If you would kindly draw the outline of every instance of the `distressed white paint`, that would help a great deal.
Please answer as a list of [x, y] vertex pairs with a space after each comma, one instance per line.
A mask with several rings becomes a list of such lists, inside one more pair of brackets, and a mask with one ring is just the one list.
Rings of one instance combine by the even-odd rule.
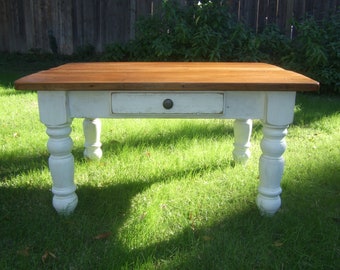
[[284, 161], [283, 154], [286, 148], [285, 136], [287, 135], [287, 126], [275, 126], [264, 123], [263, 130], [263, 138], [261, 142], [262, 155], [259, 162], [260, 182], [258, 189], [257, 204], [262, 213], [268, 215], [272, 215], [277, 212], [280, 207], [281, 203], [280, 195], [282, 191], [280, 185], [284, 169]]
[[234, 146], [233, 155], [234, 161], [241, 163], [246, 163], [246, 162], [249, 158], [251, 154], [249, 149], [251, 145], [250, 143], [250, 139], [252, 130], [252, 120], [250, 119], [236, 119], [234, 123]]
[[68, 100], [68, 96], [67, 92], [63, 91], [54, 91], [52, 92], [38, 91], [38, 101], [39, 105], [40, 119], [44, 124], [48, 124], [53, 125], [62, 124], [70, 121], [69, 107]]
[[[260, 176], [259, 193], [257, 199], [257, 205], [262, 213], [272, 215], [278, 210], [281, 204], [280, 196], [281, 190], [280, 184], [284, 167], [283, 155], [286, 145], [284, 138], [287, 132], [287, 128], [293, 119], [295, 100], [295, 92], [270, 92], [264, 91], [250, 92], [230, 91], [226, 92], [214, 91], [199, 92], [191, 91], [158, 92], [142, 91], [121, 92], [117, 91], [38, 91], [39, 101], [40, 120], [46, 125], [49, 137], [48, 148], [51, 155], [49, 159], [49, 165], [53, 181], [53, 205], [58, 212], [65, 214], [72, 213], [77, 204], [74, 181], [74, 161], [71, 153], [72, 143], [70, 136], [72, 118], [85, 118], [84, 123], [85, 147], [84, 156], [90, 159], [99, 159], [102, 155], [100, 138], [101, 126], [99, 118], [191, 118], [214, 118], [237, 119], [234, 124], [235, 139], [233, 155], [236, 162], [244, 162], [250, 157], [250, 138], [252, 126], [252, 119], [261, 119], [264, 123], [263, 132], [264, 136], [260, 146], [263, 152], [259, 163]], [[166, 110], [163, 106], [163, 101], [167, 98], [173, 99], [174, 107]]]
[[266, 116], [264, 120], [269, 124], [276, 125], [287, 125], [292, 123], [294, 115], [295, 99], [295, 92], [267, 92], [266, 94], [267, 98], [266, 103]]
[[[112, 113], [115, 114], [185, 114], [223, 114], [224, 97], [223, 93], [204, 93], [200, 92], [196, 93], [175, 93], [169, 92], [167, 93], [112, 93]], [[163, 100], [170, 99], [173, 103], [173, 107], [169, 109], [163, 108]]]
[[101, 130], [101, 123], [100, 119], [91, 119], [85, 118], [83, 122], [83, 128], [85, 140], [84, 148], [85, 146], [84, 155], [85, 157], [92, 160], [100, 159], [102, 156], [101, 144], [100, 140]]
[[265, 108], [266, 94], [265, 92], [241, 92], [225, 92], [225, 118], [238, 119], [262, 119], [265, 112]]
[[72, 213], [76, 206], [78, 201], [77, 195], [75, 193], [76, 188], [74, 184], [74, 158], [71, 152], [73, 143], [69, 135], [71, 134], [70, 121], [62, 125], [54, 126], [47, 125], [47, 133], [49, 138], [47, 146], [50, 153], [49, 162], [49, 166], [53, 182], [52, 193], [53, 191], [53, 206], [59, 213], [64, 214]]

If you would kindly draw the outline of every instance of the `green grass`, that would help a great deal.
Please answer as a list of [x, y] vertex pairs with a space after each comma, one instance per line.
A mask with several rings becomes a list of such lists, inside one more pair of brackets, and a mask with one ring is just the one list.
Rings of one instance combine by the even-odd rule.
[[39, 121], [36, 93], [15, 92], [11, 86], [14, 79], [27, 71], [16, 67], [14, 71], [2, 68], [0, 78], [0, 269], [337, 269], [340, 262], [339, 232], [340, 216], [340, 98], [298, 94], [295, 119], [287, 137], [286, 166], [282, 184], [282, 207], [275, 216], [268, 218], [260, 215], [255, 204], [258, 180], [258, 159], [260, 155], [261, 122], [255, 121], [252, 139], [252, 157], [246, 165], [234, 165], [232, 159], [233, 138], [232, 121], [224, 120], [144, 120], [136, 119], [124, 120], [104, 119], [102, 138], [104, 157], [98, 162], [89, 162], [82, 158], [83, 145], [81, 119], [74, 119], [72, 137], [74, 141], [75, 179], [78, 189], [79, 205], [72, 216], [64, 217], [57, 215], [51, 205], [51, 181], [47, 165], [47, 157], [45, 128]]

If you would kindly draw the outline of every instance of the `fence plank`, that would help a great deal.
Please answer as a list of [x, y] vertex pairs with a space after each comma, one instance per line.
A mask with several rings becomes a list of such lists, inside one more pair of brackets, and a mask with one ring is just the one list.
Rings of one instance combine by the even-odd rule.
[[[103, 51], [106, 45], [115, 42], [125, 42], [134, 37], [134, 24], [142, 16], [152, 14], [155, 9], [159, 8], [164, 0], [39, 0], [0, 0], [0, 51], [19, 52], [26, 52], [31, 49], [40, 49], [44, 51], [51, 51], [51, 35], [56, 38], [59, 52], [63, 54], [71, 54], [79, 47], [89, 44], [94, 45], [97, 51]], [[262, 30], [266, 24], [275, 23], [289, 35], [291, 19], [300, 19], [306, 16], [313, 15], [316, 19], [321, 19], [340, 10], [340, 0], [255, 0], [251, 1], [245, 0], [224, 0], [229, 6], [230, 12], [234, 14], [235, 19], [247, 25], [256, 32]], [[192, 5], [195, 0], [176, 0], [185, 5]]]

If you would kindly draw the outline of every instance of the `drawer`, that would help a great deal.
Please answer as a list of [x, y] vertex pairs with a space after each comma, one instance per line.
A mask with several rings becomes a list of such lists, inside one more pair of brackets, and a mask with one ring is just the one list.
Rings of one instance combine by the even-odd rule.
[[224, 97], [223, 93], [208, 93], [196, 92], [192, 93], [184, 92], [179, 92], [175, 93], [171, 92], [149, 92], [145, 93], [135, 92], [113, 92], [111, 95], [111, 99], [112, 113], [115, 114], [223, 114], [224, 102]]

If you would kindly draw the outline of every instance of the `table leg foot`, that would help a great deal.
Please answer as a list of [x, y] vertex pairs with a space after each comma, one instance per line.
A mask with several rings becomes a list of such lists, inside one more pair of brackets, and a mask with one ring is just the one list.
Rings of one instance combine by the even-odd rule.
[[85, 139], [85, 144], [84, 157], [85, 157], [91, 160], [97, 160], [101, 158], [102, 156], [101, 144], [100, 140], [101, 128], [101, 123], [100, 119], [96, 118], [97, 119], [93, 119], [86, 118], [83, 122], [83, 127]]
[[235, 138], [233, 154], [234, 161], [240, 163], [246, 163], [246, 162], [249, 158], [251, 154], [249, 149], [251, 144], [250, 145], [250, 140], [252, 129], [252, 120], [250, 119], [236, 119], [234, 122], [234, 138]]
[[276, 126], [264, 124], [263, 131], [263, 138], [261, 142], [262, 155], [259, 162], [260, 180], [259, 189], [258, 187], [257, 205], [261, 213], [265, 215], [274, 215], [279, 210], [281, 203], [280, 195], [282, 191], [280, 184], [284, 169], [284, 161], [283, 154], [286, 148], [285, 136], [287, 135], [287, 126]]
[[74, 158], [71, 152], [73, 145], [72, 139], [70, 137], [71, 130], [70, 123], [57, 126], [47, 126], [47, 133], [49, 136], [48, 145], [48, 149], [50, 153], [49, 162], [49, 167], [53, 182], [52, 193], [54, 194], [53, 201], [53, 205], [57, 212], [61, 214], [67, 215], [72, 213], [76, 207], [78, 201], [77, 196], [75, 193], [76, 187], [74, 183]]
[[52, 188], [52, 191], [54, 195], [53, 197], [53, 201], [52, 202], [53, 206], [58, 213], [62, 215], [68, 215], [74, 212], [75, 209], [78, 203], [78, 198], [75, 192], [74, 192], [76, 188], [72, 187], [68, 189], [62, 189]]

